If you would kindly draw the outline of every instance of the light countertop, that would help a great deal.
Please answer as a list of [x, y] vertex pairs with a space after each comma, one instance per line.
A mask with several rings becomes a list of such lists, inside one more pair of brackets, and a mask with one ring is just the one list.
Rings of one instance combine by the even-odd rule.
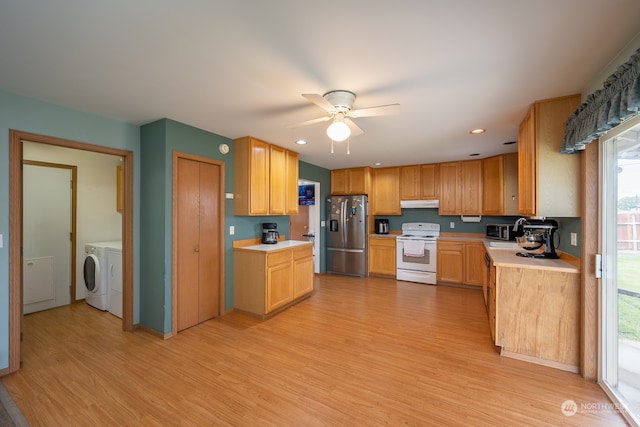
[[519, 252], [529, 252], [522, 248], [512, 248], [494, 247], [490, 246], [491, 241], [484, 239], [485, 247], [495, 266], [534, 269], [544, 269], [572, 273], [579, 273], [578, 267], [568, 262], [561, 259], [546, 259], [522, 257], [515, 255]]
[[307, 241], [287, 240], [277, 242], [276, 244], [259, 244], [237, 247], [234, 248], [235, 251], [267, 252], [270, 252], [287, 249], [290, 249], [294, 247], [308, 245], [313, 245], [313, 242]]

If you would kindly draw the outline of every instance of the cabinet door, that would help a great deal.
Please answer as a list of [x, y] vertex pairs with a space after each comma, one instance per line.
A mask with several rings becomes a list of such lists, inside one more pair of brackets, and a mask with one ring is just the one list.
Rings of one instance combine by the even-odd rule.
[[250, 177], [249, 188], [248, 187], [250, 201], [249, 214], [256, 215], [267, 215], [269, 212], [269, 158], [270, 152], [268, 143], [255, 139], [251, 138], [249, 144], [249, 161], [247, 166], [249, 169], [248, 173]]
[[282, 215], [285, 213], [286, 175], [286, 150], [280, 147], [271, 145], [270, 148], [270, 166], [269, 181], [270, 185], [269, 208], [269, 213]]
[[294, 260], [293, 267], [293, 299], [300, 297], [313, 291], [313, 257], [310, 248], [308, 251], [308, 255]]
[[464, 283], [471, 285], [483, 286], [483, 285], [486, 280], [486, 266], [484, 258], [485, 252], [484, 244], [481, 242], [465, 242], [465, 254], [464, 258], [465, 264], [465, 279]]
[[420, 200], [437, 200], [439, 196], [439, 164], [427, 164], [420, 166]]
[[369, 273], [395, 277], [396, 273], [396, 240], [393, 238], [372, 237], [369, 240]]
[[268, 313], [279, 307], [284, 305], [292, 300], [292, 264], [290, 260], [289, 262], [284, 263], [267, 268], [266, 299], [266, 303], [265, 312]]
[[460, 199], [459, 195], [460, 181], [460, 162], [449, 162], [439, 164], [440, 180], [439, 211], [440, 215], [456, 215], [460, 214]]
[[418, 200], [420, 196], [420, 165], [414, 165], [412, 166], [405, 166], [400, 168], [400, 200]]
[[368, 184], [370, 180], [369, 173], [370, 175], [369, 168], [361, 167], [363, 168], [354, 168], [347, 171], [348, 176], [347, 185], [347, 194], [369, 194], [369, 186]]
[[502, 156], [495, 156], [482, 160], [483, 166], [483, 213], [486, 215], [504, 215], [505, 208], [504, 203], [505, 198], [504, 189], [504, 164]]
[[461, 179], [461, 187], [462, 191], [460, 195], [460, 200], [461, 208], [460, 213], [464, 215], [478, 215], [482, 214], [482, 198], [483, 194], [482, 175], [482, 160], [460, 161], [461, 171], [460, 175]]
[[464, 275], [464, 243], [460, 242], [454, 242], [438, 241], [437, 248], [437, 280], [440, 281], [455, 283], [463, 283]]
[[285, 213], [288, 215], [297, 215], [298, 213], [298, 153], [287, 150], [286, 153], [286, 168], [285, 191]]
[[373, 172], [372, 196], [370, 201], [373, 205], [371, 215], [401, 215], [399, 191], [400, 179], [400, 172], [399, 167], [386, 168], [374, 169]]
[[340, 195], [347, 194], [348, 172], [346, 169], [342, 169], [338, 170], [331, 170], [331, 194]]
[[532, 107], [523, 121], [520, 126], [518, 136], [518, 188], [519, 198], [518, 207], [520, 215], [536, 215], [536, 192], [535, 188], [537, 184], [536, 163], [535, 134], [535, 119], [534, 108]]

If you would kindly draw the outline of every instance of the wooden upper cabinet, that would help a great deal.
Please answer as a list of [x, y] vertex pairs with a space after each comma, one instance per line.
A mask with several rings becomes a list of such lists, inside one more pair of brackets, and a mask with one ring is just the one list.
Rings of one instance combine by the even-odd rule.
[[477, 215], [482, 214], [482, 160], [467, 161], [440, 163], [439, 168], [440, 190], [439, 198], [440, 202], [439, 207], [439, 213], [442, 215]]
[[297, 163], [297, 153], [291, 152], [281, 147], [276, 146], [252, 137], [245, 137], [234, 140], [234, 215], [286, 215], [294, 209], [289, 203], [295, 198], [295, 212], [297, 212], [297, 194], [298, 168]]
[[372, 191], [369, 199], [371, 215], [401, 215], [400, 200], [400, 167], [389, 167], [387, 168], [377, 168], [372, 170]]
[[483, 191], [482, 160], [460, 161], [461, 192], [460, 190], [460, 214], [465, 215], [478, 215], [482, 214], [482, 203]]
[[439, 171], [438, 164], [424, 164], [422, 165], [413, 165], [400, 167], [400, 200], [437, 200], [439, 192]]
[[368, 167], [361, 167], [357, 168], [331, 170], [331, 194], [338, 195], [363, 194], [370, 194], [371, 188], [371, 169]]
[[420, 165], [413, 165], [411, 166], [404, 166], [400, 168], [400, 200], [419, 200], [420, 196]]
[[521, 215], [538, 216], [579, 217], [580, 204], [580, 154], [560, 154], [560, 148], [565, 131], [565, 124], [568, 117], [575, 111], [581, 100], [580, 94], [538, 101], [533, 104], [520, 126], [518, 136], [518, 164], [519, 210]]
[[285, 215], [286, 175], [286, 149], [277, 146], [271, 145], [270, 148], [270, 171], [269, 175], [270, 183], [270, 189], [269, 193], [270, 197], [270, 214]]
[[518, 215], [518, 198], [517, 153], [511, 153], [490, 157], [482, 160], [483, 164], [483, 215]]
[[348, 186], [349, 194], [368, 194], [370, 190], [370, 168], [366, 167], [359, 168], [353, 168], [348, 170], [349, 178], [349, 188]]
[[440, 163], [439, 168], [440, 181], [439, 210], [439, 214], [444, 215], [456, 215], [460, 214], [460, 162], [449, 162], [445, 163]]
[[424, 164], [420, 166], [420, 200], [437, 200], [439, 197], [439, 164]]

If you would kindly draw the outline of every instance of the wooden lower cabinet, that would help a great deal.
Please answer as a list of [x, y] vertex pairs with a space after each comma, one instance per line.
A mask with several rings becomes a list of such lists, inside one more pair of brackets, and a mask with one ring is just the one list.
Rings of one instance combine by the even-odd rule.
[[486, 275], [485, 252], [484, 243], [480, 242], [465, 242], [465, 254], [464, 261], [465, 265], [464, 274], [464, 283], [470, 285], [483, 286], [486, 281]]
[[485, 249], [484, 244], [480, 241], [446, 240], [442, 238], [438, 240], [437, 259], [437, 281], [478, 286], [482, 286], [486, 279], [486, 270], [484, 258]]
[[278, 243], [279, 247], [267, 250], [261, 249], [263, 245], [234, 248], [234, 308], [239, 311], [263, 317], [300, 299], [310, 294], [313, 289], [313, 266], [312, 243], [305, 242], [294, 246], [284, 243]]
[[395, 237], [369, 236], [369, 246], [368, 250], [369, 254], [368, 265], [369, 270], [368, 271], [369, 275], [375, 275], [395, 278], [396, 274], [396, 241]]
[[456, 283], [462, 283], [464, 276], [464, 243], [455, 241], [445, 241], [439, 240], [437, 244], [437, 281]]
[[495, 345], [501, 347], [501, 354], [573, 372], [578, 372], [580, 361], [580, 274], [546, 269], [521, 268], [497, 266], [492, 268], [492, 282], [495, 274], [495, 290], [489, 318], [495, 341]]

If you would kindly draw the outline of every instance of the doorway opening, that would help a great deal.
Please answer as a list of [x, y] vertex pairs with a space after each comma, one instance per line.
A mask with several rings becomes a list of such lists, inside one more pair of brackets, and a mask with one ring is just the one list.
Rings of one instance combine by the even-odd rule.
[[320, 182], [301, 179], [298, 181], [299, 189], [299, 204], [298, 215], [291, 215], [289, 221], [290, 239], [295, 240], [308, 240], [313, 242], [313, 257], [314, 273], [320, 273], [320, 229], [320, 206], [321, 202], [320, 197]]
[[24, 259], [22, 250], [24, 246], [23, 235], [24, 224], [23, 213], [23, 191], [24, 187], [22, 167], [24, 150], [23, 143], [27, 142], [113, 155], [122, 158], [122, 215], [121, 219], [122, 241], [122, 269], [123, 299], [122, 330], [133, 331], [133, 152], [129, 151], [21, 131], [10, 130], [9, 157], [10, 190], [9, 195], [9, 284], [10, 290], [9, 313], [9, 367], [0, 371], [0, 375], [16, 371], [20, 368], [22, 346], [23, 286], [24, 280], [23, 265]]

